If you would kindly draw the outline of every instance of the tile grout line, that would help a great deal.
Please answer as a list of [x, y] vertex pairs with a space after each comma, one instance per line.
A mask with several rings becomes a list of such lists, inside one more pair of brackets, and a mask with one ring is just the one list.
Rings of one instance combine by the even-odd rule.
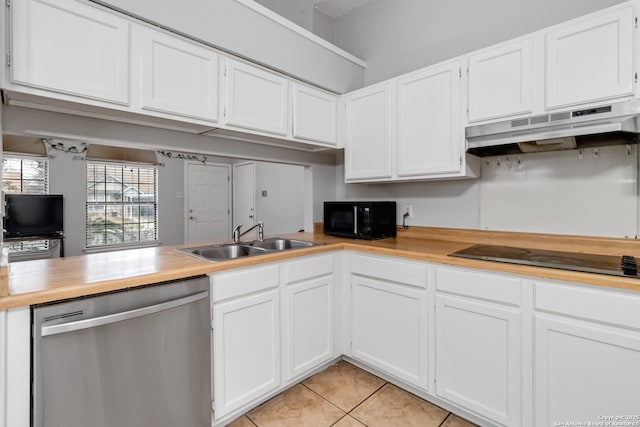
[[[345, 411], [345, 410], [339, 407], [328, 399], [323, 396], [306, 385], [302, 382], [299, 384], [301, 385], [319, 397], [344, 413], [345, 416], [349, 413]], [[340, 418], [341, 420], [344, 416]]]
[[249, 413], [247, 413], [243, 416], [248, 419], [250, 423], [257, 427], [259, 427], [257, 423], [252, 420], [249, 416]]
[[450, 411], [448, 414], [439, 425], [439, 427], [445, 426], [444, 425], [447, 419], [449, 419], [449, 418], [452, 414]]
[[244, 417], [249, 420], [250, 423], [257, 427], [261, 427], [259, 425], [250, 418], [249, 419], [249, 414], [247, 413], [248, 414], [244, 416]]
[[[359, 407], [367, 401], [374, 395], [379, 392], [382, 388], [389, 384], [388, 382], [384, 381], [384, 383], [370, 394], [366, 397], [359, 403], [350, 410], [347, 414], [349, 415]], [[364, 424], [361, 420], [354, 416], [353, 418], [357, 419], [357, 420], [363, 424]]]

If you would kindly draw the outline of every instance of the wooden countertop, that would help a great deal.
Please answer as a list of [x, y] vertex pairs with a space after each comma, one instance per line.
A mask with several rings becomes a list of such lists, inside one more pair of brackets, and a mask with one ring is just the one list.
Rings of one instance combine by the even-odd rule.
[[475, 244], [496, 244], [543, 249], [614, 255], [628, 254], [640, 257], [640, 246], [636, 240], [496, 232], [419, 227], [412, 227], [408, 232], [398, 231], [398, 238], [373, 241], [352, 240], [332, 237], [319, 233], [295, 233], [287, 237], [318, 242], [324, 245], [220, 262], [205, 261], [175, 250], [182, 247], [203, 246], [207, 244], [183, 245], [129, 250], [60, 258], [12, 263], [0, 272], [0, 309], [5, 309], [71, 298], [193, 276], [335, 250], [346, 249], [433, 262], [537, 277], [555, 280], [575, 282], [640, 291], [640, 279], [620, 277], [450, 257], [446, 255]]

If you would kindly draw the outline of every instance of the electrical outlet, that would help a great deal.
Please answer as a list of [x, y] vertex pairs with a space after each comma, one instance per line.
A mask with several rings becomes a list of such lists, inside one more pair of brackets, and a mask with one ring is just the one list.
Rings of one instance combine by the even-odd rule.
[[405, 205], [404, 208], [404, 214], [408, 214], [408, 217], [406, 218], [412, 219], [413, 217], [413, 206], [411, 205]]

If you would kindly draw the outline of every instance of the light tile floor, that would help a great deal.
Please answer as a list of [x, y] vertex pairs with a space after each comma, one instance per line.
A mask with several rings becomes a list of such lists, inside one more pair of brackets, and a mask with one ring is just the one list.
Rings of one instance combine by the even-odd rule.
[[470, 427], [475, 426], [453, 414], [399, 388], [344, 361], [340, 361], [315, 375], [266, 402], [232, 423], [229, 427], [386, 427]]

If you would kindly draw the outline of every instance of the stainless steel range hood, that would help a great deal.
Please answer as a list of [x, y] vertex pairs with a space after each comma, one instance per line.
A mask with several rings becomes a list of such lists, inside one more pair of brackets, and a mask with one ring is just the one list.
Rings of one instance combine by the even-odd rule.
[[554, 113], [504, 121], [484, 125], [470, 126], [466, 128], [467, 152], [479, 156], [485, 156], [543, 151], [553, 151], [577, 148], [636, 143], [640, 132], [640, 102], [634, 100], [585, 109]]

